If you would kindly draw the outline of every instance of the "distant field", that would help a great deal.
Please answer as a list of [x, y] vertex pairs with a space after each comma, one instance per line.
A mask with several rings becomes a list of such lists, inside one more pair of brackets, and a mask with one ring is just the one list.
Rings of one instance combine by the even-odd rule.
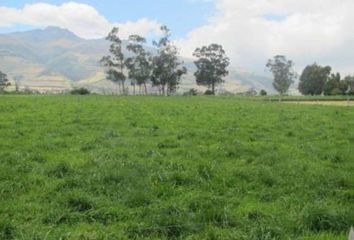
[[256, 98], [261, 99], [267, 101], [279, 101], [279, 97], [281, 100], [282, 101], [287, 102], [291, 102], [295, 101], [300, 102], [334, 102], [338, 101], [341, 102], [354, 101], [354, 96], [285, 96], [281, 97], [277, 96], [266, 96], [264, 97], [258, 97]]
[[0, 239], [90, 239], [208, 239], [267, 240], [288, 239], [305, 240], [345, 240], [350, 226], [354, 224], [354, 112], [352, 108], [340, 108], [333, 106], [301, 105], [227, 97], [131, 97], [97, 96], [80, 97], [74, 96], [1, 96], [0, 101]]
[[286, 101], [286, 103], [299, 104], [316, 105], [336, 106], [354, 106], [354, 101]]

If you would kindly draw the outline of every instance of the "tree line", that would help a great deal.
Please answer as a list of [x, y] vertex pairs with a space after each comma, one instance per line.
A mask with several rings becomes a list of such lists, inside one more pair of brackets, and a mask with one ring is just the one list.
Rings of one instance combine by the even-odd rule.
[[[165, 26], [161, 26], [161, 30], [162, 36], [157, 41], [153, 41], [151, 47], [147, 47], [147, 40], [143, 37], [136, 34], [130, 35], [127, 42], [123, 41], [119, 36], [119, 28], [115, 27], [112, 29], [106, 38], [110, 43], [109, 50], [109, 54], [101, 58], [100, 62], [105, 68], [106, 78], [114, 83], [117, 88], [117, 93], [125, 95], [129, 94], [129, 88], [132, 94], [149, 94], [149, 89], [155, 88], [159, 94], [164, 96], [176, 93], [182, 78], [187, 73], [187, 69], [180, 57], [178, 49], [171, 39], [171, 31]], [[305, 67], [299, 78], [298, 91], [304, 95], [354, 95], [354, 75], [349, 75], [342, 78], [341, 73], [332, 73], [332, 68], [329, 66], [322, 66], [315, 63]], [[195, 58], [194, 64], [196, 68], [194, 74], [195, 80], [197, 85], [204, 86], [208, 88], [205, 94], [214, 95], [218, 85], [224, 82], [224, 79], [229, 73], [227, 69], [230, 64], [230, 60], [222, 46], [218, 44], [212, 44], [196, 48], [193, 54]], [[294, 62], [281, 55], [277, 55], [267, 61], [266, 66], [273, 75], [273, 88], [281, 95], [287, 94], [290, 87], [298, 76], [294, 69]], [[5, 88], [11, 85], [9, 80], [6, 74], [0, 71], [0, 92], [3, 92]], [[260, 95], [267, 95], [266, 90], [261, 90]], [[125, 84], [129, 79], [130, 88]], [[191, 89], [191, 92], [194, 96], [196, 90]], [[251, 95], [258, 94], [252, 90]]]
[[[109, 55], [103, 57], [100, 61], [106, 68], [107, 79], [115, 83], [120, 94], [128, 94], [128, 88], [125, 81], [129, 79], [133, 94], [148, 94], [148, 86], [155, 87], [160, 95], [171, 95], [176, 92], [181, 82], [182, 76], [187, 73], [187, 69], [183, 64], [179, 56], [179, 51], [172, 41], [170, 30], [165, 26], [161, 26], [162, 37], [157, 41], [153, 41], [153, 48], [146, 47], [146, 39], [136, 34], [129, 36], [126, 50], [129, 52], [125, 54], [122, 38], [119, 37], [119, 28], [115, 27], [108, 35], [106, 39], [110, 42]], [[215, 94], [215, 90], [217, 85], [225, 81], [222, 78], [228, 75], [227, 67], [229, 66], [229, 60], [222, 46], [218, 44], [213, 44], [197, 48], [193, 54], [196, 58], [194, 63], [197, 69], [194, 74], [197, 85], [206, 86], [209, 90], [210, 94]]]
[[[306, 66], [299, 78], [299, 82], [298, 89], [301, 94], [306, 95], [324, 95], [328, 96], [335, 95], [354, 95], [354, 76], [349, 75], [343, 78], [340, 73], [332, 73], [332, 68], [329, 66], [322, 66], [315, 63], [314, 64]], [[273, 85], [274, 89], [281, 95], [286, 94], [296, 78], [298, 77], [296, 72], [294, 70], [294, 65], [293, 61], [289, 60], [283, 55], [278, 55], [268, 61], [266, 66], [274, 76]]]

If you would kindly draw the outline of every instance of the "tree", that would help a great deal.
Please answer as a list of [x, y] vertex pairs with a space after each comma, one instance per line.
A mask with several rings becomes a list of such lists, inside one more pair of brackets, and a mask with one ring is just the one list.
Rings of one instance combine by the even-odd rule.
[[129, 43], [127, 47], [128, 51], [132, 52], [132, 56], [126, 59], [126, 65], [129, 72], [129, 77], [132, 81], [133, 85], [136, 83], [139, 87], [141, 92], [141, 86], [144, 86], [144, 91], [147, 95], [147, 83], [151, 75], [152, 65], [152, 58], [150, 53], [146, 51], [142, 44], [146, 44], [146, 39], [138, 35], [131, 35], [129, 38]]
[[206, 86], [210, 89], [213, 94], [215, 94], [215, 86], [221, 83], [224, 82], [223, 77], [227, 76], [229, 72], [228, 73], [227, 68], [231, 62], [227, 56], [222, 46], [217, 44], [210, 44], [212, 45], [200, 47], [196, 49], [193, 55], [198, 58], [194, 63], [197, 66], [197, 70], [194, 75], [195, 75], [197, 84], [200, 85]]
[[294, 70], [293, 69], [294, 64], [291, 60], [287, 60], [285, 56], [280, 55], [276, 55], [273, 59], [269, 59], [266, 65], [266, 66], [272, 73], [274, 77], [273, 86], [277, 92], [278, 91], [281, 95], [286, 94], [289, 89], [289, 88], [294, 82], [295, 77], [296, 79], [296, 74]]
[[354, 95], [354, 74], [353, 76], [349, 75], [345, 77], [344, 80], [347, 84], [348, 88], [348, 94], [350, 95]]
[[125, 57], [123, 53], [123, 49], [122, 42], [118, 35], [120, 29], [116, 27], [115, 26], [106, 38], [106, 40], [110, 41], [111, 42], [110, 49], [109, 48], [110, 55], [104, 56], [100, 61], [107, 69], [107, 79], [110, 80], [115, 83], [120, 87], [120, 84], [122, 87], [122, 92], [124, 95], [125, 91], [125, 84], [126, 77], [124, 73], [125, 63]]
[[161, 94], [165, 95], [169, 95], [175, 92], [177, 88], [180, 83], [182, 76], [187, 73], [187, 69], [182, 66], [182, 62], [179, 61], [178, 50], [176, 46], [171, 42], [170, 37], [170, 30], [166, 26], [162, 26], [161, 30], [163, 34], [162, 38], [158, 42], [154, 42], [154, 45], [157, 49], [157, 53], [152, 62], [152, 72], [151, 79], [153, 86], [158, 87]]
[[8, 79], [6, 74], [1, 72], [0, 70], [0, 92], [3, 92], [5, 88], [11, 85], [11, 84]]
[[300, 77], [300, 80], [298, 88], [300, 92], [304, 95], [321, 95], [323, 92], [327, 81], [330, 75], [331, 71], [331, 67], [327, 66], [323, 67], [314, 63], [314, 64], [307, 66], [303, 71]]
[[260, 92], [260, 96], [267, 96], [267, 94], [266, 90], [262, 89]]
[[324, 94], [327, 95], [345, 95], [347, 92], [349, 87], [347, 82], [346, 81], [341, 79], [341, 77], [340, 73], [335, 73], [337, 74], [331, 74], [326, 83], [324, 89]]

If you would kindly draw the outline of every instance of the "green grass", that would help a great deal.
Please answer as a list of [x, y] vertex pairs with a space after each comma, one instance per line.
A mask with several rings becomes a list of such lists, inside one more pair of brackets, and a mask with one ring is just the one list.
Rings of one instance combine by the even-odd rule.
[[0, 239], [187, 239], [211, 239], [272, 240], [280, 239], [317, 240], [344, 240], [350, 227], [354, 222], [354, 108], [340, 107], [293, 105], [223, 97], [175, 97], [51, 96], [2, 96], [0, 100]]
[[279, 101], [280, 98], [282, 102], [292, 101], [299, 101], [297, 102], [306, 101], [314, 101], [318, 102], [325, 101], [354, 101], [354, 97], [353, 95], [349, 95], [343, 96], [344, 95], [341, 95], [337, 96], [281, 96], [283, 97], [277, 96], [270, 96], [254, 97], [254, 99], [268, 101]]

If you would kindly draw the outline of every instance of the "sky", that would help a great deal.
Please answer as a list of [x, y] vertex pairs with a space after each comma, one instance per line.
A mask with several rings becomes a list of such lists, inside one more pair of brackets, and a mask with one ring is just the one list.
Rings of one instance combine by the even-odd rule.
[[191, 57], [196, 47], [213, 43], [218, 43], [223, 45], [234, 66], [251, 71], [264, 72], [266, 60], [277, 54], [284, 55], [295, 62], [298, 72], [307, 65], [316, 62], [322, 65], [331, 65], [335, 71], [340, 71], [346, 74], [354, 74], [354, 15], [352, 11], [354, 7], [354, 0], [204, 0], [74, 0], [70, 1], [60, 0], [45, 1], [7, 0], [0, 0], [0, 32], [4, 33], [44, 27], [48, 25], [66, 28], [84, 38], [99, 38], [105, 36], [112, 26], [120, 26], [122, 38], [134, 33], [140, 34], [150, 38], [159, 36], [159, 26], [164, 23], [172, 30], [174, 42], [179, 46], [182, 56]]

